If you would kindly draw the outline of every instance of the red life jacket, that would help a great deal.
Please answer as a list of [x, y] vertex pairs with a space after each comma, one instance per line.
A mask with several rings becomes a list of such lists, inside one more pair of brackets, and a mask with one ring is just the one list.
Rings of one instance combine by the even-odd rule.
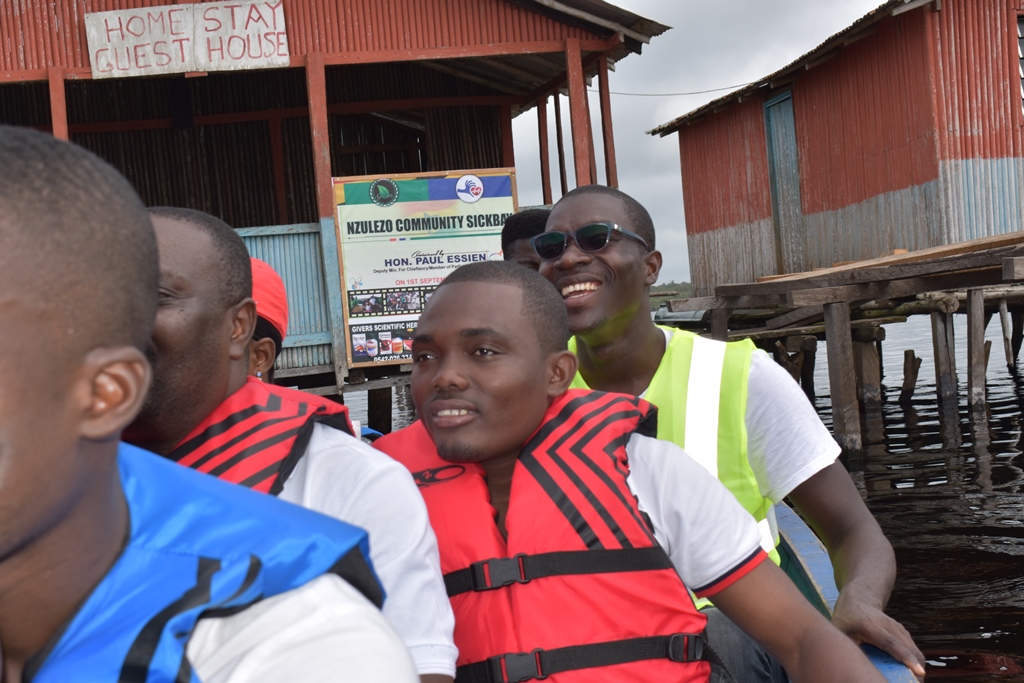
[[407, 466], [421, 490], [439, 543], [442, 568], [456, 619], [455, 642], [459, 650], [457, 681], [512, 681], [549, 676], [554, 683], [681, 681], [707, 681], [711, 666], [700, 658], [706, 619], [697, 610], [626, 483], [629, 470], [625, 446], [632, 432], [653, 433], [655, 408], [642, 400], [625, 395], [573, 390], [553, 401], [539, 430], [525, 443], [514, 470], [506, 522], [507, 542], [497, 527], [482, 466], [441, 460], [421, 422], [377, 440], [374, 444]]
[[277, 495], [308, 446], [314, 424], [319, 422], [352, 434], [347, 407], [322, 397], [261, 382], [250, 376], [245, 385], [229, 397], [187, 435], [168, 457], [178, 463], [254, 490]]

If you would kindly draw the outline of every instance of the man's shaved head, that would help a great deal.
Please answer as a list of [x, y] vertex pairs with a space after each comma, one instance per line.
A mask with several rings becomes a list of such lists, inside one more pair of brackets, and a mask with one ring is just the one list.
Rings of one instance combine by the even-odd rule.
[[96, 347], [129, 345], [145, 349], [155, 317], [158, 286], [157, 248], [147, 211], [133, 188], [113, 167], [83, 148], [28, 129], [0, 125], [0, 270], [15, 276], [5, 279], [5, 286], [29, 290], [33, 301], [58, 313], [61, 324], [61, 348], [78, 357]]
[[252, 278], [250, 256], [242, 239], [234, 229], [221, 219], [201, 211], [191, 209], [174, 207], [153, 207], [148, 210], [153, 215], [185, 222], [201, 229], [211, 238], [220, 279], [219, 288], [223, 295], [223, 303], [226, 309], [252, 294]]
[[515, 286], [522, 292], [523, 315], [533, 324], [543, 352], [566, 351], [569, 337], [568, 318], [561, 296], [551, 283], [531, 269], [509, 261], [484, 261], [463, 266], [450, 273], [438, 287], [461, 282], [481, 282]]

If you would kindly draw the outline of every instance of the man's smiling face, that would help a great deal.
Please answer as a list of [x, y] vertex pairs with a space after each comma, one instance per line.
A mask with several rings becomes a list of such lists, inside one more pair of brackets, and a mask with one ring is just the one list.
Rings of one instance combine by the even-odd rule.
[[[616, 321], [632, 320], [643, 303], [643, 292], [657, 277], [656, 268], [652, 279], [650, 261], [638, 242], [613, 232], [607, 246], [596, 252], [582, 253], [571, 238], [560, 258], [541, 262], [539, 273], [555, 285], [565, 301], [571, 334], [587, 334]], [[547, 223], [547, 232], [571, 233], [582, 226], [597, 222], [610, 222], [629, 230], [634, 230], [621, 202], [613, 196], [594, 193], [574, 196], [561, 200], [554, 208]]]
[[433, 295], [417, 326], [413, 342], [412, 392], [418, 415], [422, 419], [442, 458], [454, 462], [482, 462], [501, 456], [517, 454], [520, 447], [539, 426], [550, 402], [550, 380], [549, 355], [543, 351], [532, 321], [522, 312], [523, 294], [517, 286], [485, 282], [457, 282], [440, 287]]

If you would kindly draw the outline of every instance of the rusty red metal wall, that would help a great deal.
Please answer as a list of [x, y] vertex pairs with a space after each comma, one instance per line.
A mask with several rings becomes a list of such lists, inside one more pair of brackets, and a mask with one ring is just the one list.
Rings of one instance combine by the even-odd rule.
[[937, 139], [929, 69], [929, 38], [925, 18], [931, 9], [912, 11], [881, 22], [872, 34], [845, 49], [838, 56], [809, 70], [792, 87], [800, 165], [802, 208], [804, 214], [833, 210], [888, 192], [928, 182], [939, 177]]
[[[296, 57], [314, 52], [337, 53], [405, 50], [444, 47], [455, 48], [508, 42], [558, 40], [569, 38], [591, 39], [598, 37], [584, 29], [568, 25], [502, 0], [394, 0], [386, 3], [379, 0], [284, 0], [290, 53]], [[0, 4], [0, 72], [41, 71], [50, 66], [85, 68], [89, 66], [83, 14], [93, 12], [164, 5], [172, 0], [3, 0]], [[26, 74], [25, 78], [39, 78], [40, 74]]]
[[1024, 156], [1022, 129], [1024, 122], [1021, 105], [1017, 39], [1017, 14], [1024, 11], [1024, 3], [1019, 0], [946, 0], [941, 11], [927, 16], [933, 31], [937, 96], [938, 127], [941, 132], [940, 151], [942, 159], [992, 159]]
[[772, 217], [768, 172], [764, 116], [761, 101], [754, 99], [735, 106], [679, 130], [679, 140], [687, 234], [694, 234]]

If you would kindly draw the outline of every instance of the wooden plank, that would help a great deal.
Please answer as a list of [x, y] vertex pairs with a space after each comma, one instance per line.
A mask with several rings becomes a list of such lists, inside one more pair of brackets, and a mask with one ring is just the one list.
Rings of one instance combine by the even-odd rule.
[[1003, 279], [1008, 281], [1013, 280], [1024, 280], [1024, 257], [1005, 257], [1003, 260]]
[[1001, 328], [1005, 358], [1007, 366], [1012, 371], [1015, 367], [1015, 357], [1012, 347], [1012, 336], [1010, 316], [1008, 310], [1006, 299], [1004, 298], [999, 300], [999, 308]]
[[958, 273], [943, 274], [924, 277], [873, 282], [864, 284], [859, 284], [792, 291], [786, 294], [787, 302], [794, 306], [803, 306], [863, 300], [886, 299], [896, 299], [925, 292], [972, 287], [980, 287], [1001, 282], [1001, 270], [997, 266]]
[[911, 349], [904, 350], [904, 377], [899, 400], [900, 404], [906, 404], [911, 400], [915, 391], [922, 359], [916, 356], [915, 352]]
[[548, 98], [544, 96], [537, 105], [539, 149], [543, 203], [548, 206], [553, 203], [552, 194], [550, 166], [548, 122], [547, 115], [547, 104]]
[[852, 341], [854, 363], [857, 380], [857, 389], [858, 399], [865, 404], [881, 404], [881, 384], [880, 361], [876, 342]]
[[279, 224], [288, 224], [288, 197], [285, 173], [285, 159], [283, 143], [282, 122], [278, 117], [267, 121], [271, 149], [272, 169], [274, 178], [275, 200]]
[[881, 267], [862, 267], [824, 275], [815, 273], [800, 279], [782, 279], [769, 282], [748, 284], [725, 284], [717, 286], [715, 292], [717, 296], [733, 296], [781, 293], [816, 288], [826, 288], [869, 283], [877, 281], [923, 277], [957, 271], [985, 268], [1002, 268], [1004, 256], [1016, 256], [1023, 247], [1012, 246], [932, 260]]
[[784, 295], [769, 295], [761, 297], [734, 297], [730, 298], [716, 297], [695, 297], [671, 300], [667, 302], [670, 311], [677, 312], [700, 310], [713, 310], [719, 308], [729, 308], [733, 310], [759, 308], [763, 307], [768, 308], [788, 305]]
[[[564, 43], [557, 40], [542, 41], [503, 42], [455, 47], [446, 47], [400, 50], [355, 51], [351, 52], [325, 54], [325, 64], [333, 66], [338, 65], [384, 63], [407, 61], [438, 60], [490, 57], [510, 55], [557, 53], [564, 51]], [[619, 40], [618, 36], [613, 36], [614, 42], [608, 39], [586, 40], [579, 41], [582, 50], [586, 52], [607, 50], [618, 45]]]
[[53, 137], [62, 140], [69, 141], [69, 134], [66, 101], [66, 91], [64, 73], [59, 67], [50, 67], [47, 71], [47, 76], [49, 83], [51, 126]]
[[887, 255], [823, 269], [808, 271], [777, 276], [767, 276], [777, 280], [787, 279], [796, 280], [866, 267], [910, 263], [925, 260], [956, 256], [982, 250], [1024, 244], [1024, 230], [1011, 233], [982, 238], [918, 250], [904, 254]]
[[383, 434], [391, 433], [392, 427], [392, 389], [390, 386], [385, 388], [376, 388], [367, 390], [367, 400], [368, 412], [367, 425]]
[[726, 342], [729, 338], [728, 324], [731, 310], [727, 308], [717, 308], [712, 311], [710, 332], [712, 339]]
[[[748, 338], [754, 340], [763, 340], [788, 337], [792, 335], [816, 335], [825, 333], [826, 329], [825, 323], [816, 325], [772, 330], [765, 328], [757, 328], [732, 330], [729, 334], [729, 341]], [[908, 321], [906, 316], [889, 316], [891, 317], [852, 320], [850, 324], [851, 330], [866, 327], [873, 327], [881, 325], [899, 323]]]
[[986, 378], [985, 355], [985, 318], [983, 292], [979, 289], [970, 289], [968, 293], [967, 309], [968, 327], [968, 404], [975, 408], [981, 408], [985, 403], [985, 384]]
[[310, 53], [307, 60], [306, 74], [311, 130], [315, 186], [318, 214], [321, 219], [333, 217], [333, 187], [332, 183], [329, 132], [327, 113], [324, 57], [322, 53]]
[[606, 184], [614, 188], [618, 188], [617, 166], [615, 150], [610, 97], [608, 77], [608, 61], [606, 55], [602, 55], [598, 61], [598, 74], [600, 103], [605, 161]]
[[835, 438], [844, 450], [852, 451], [861, 450], [862, 446], [860, 423], [860, 414], [856, 391], [856, 379], [853, 360], [853, 352], [850, 328], [850, 310], [847, 302], [825, 304], [824, 312], [826, 340], [833, 419], [833, 430]]
[[955, 343], [952, 313], [932, 312], [931, 316], [933, 343], [933, 355], [935, 368], [937, 393], [941, 402], [956, 401], [957, 393], [957, 379], [955, 359]]
[[561, 113], [561, 94], [556, 92], [554, 95], [554, 107], [556, 131], [556, 146], [559, 170], [560, 190], [560, 196], [564, 196], [567, 192], [567, 174], [564, 145], [564, 134]]
[[823, 318], [823, 306], [820, 305], [798, 308], [768, 320], [765, 325], [770, 329], [779, 329], [791, 326], [796, 326], [811, 322], [815, 322]]
[[590, 160], [589, 127], [587, 113], [586, 92], [579, 38], [568, 38], [565, 42], [565, 50], [569, 96], [570, 122], [573, 146], [575, 181], [577, 187], [590, 184], [591, 173]]

